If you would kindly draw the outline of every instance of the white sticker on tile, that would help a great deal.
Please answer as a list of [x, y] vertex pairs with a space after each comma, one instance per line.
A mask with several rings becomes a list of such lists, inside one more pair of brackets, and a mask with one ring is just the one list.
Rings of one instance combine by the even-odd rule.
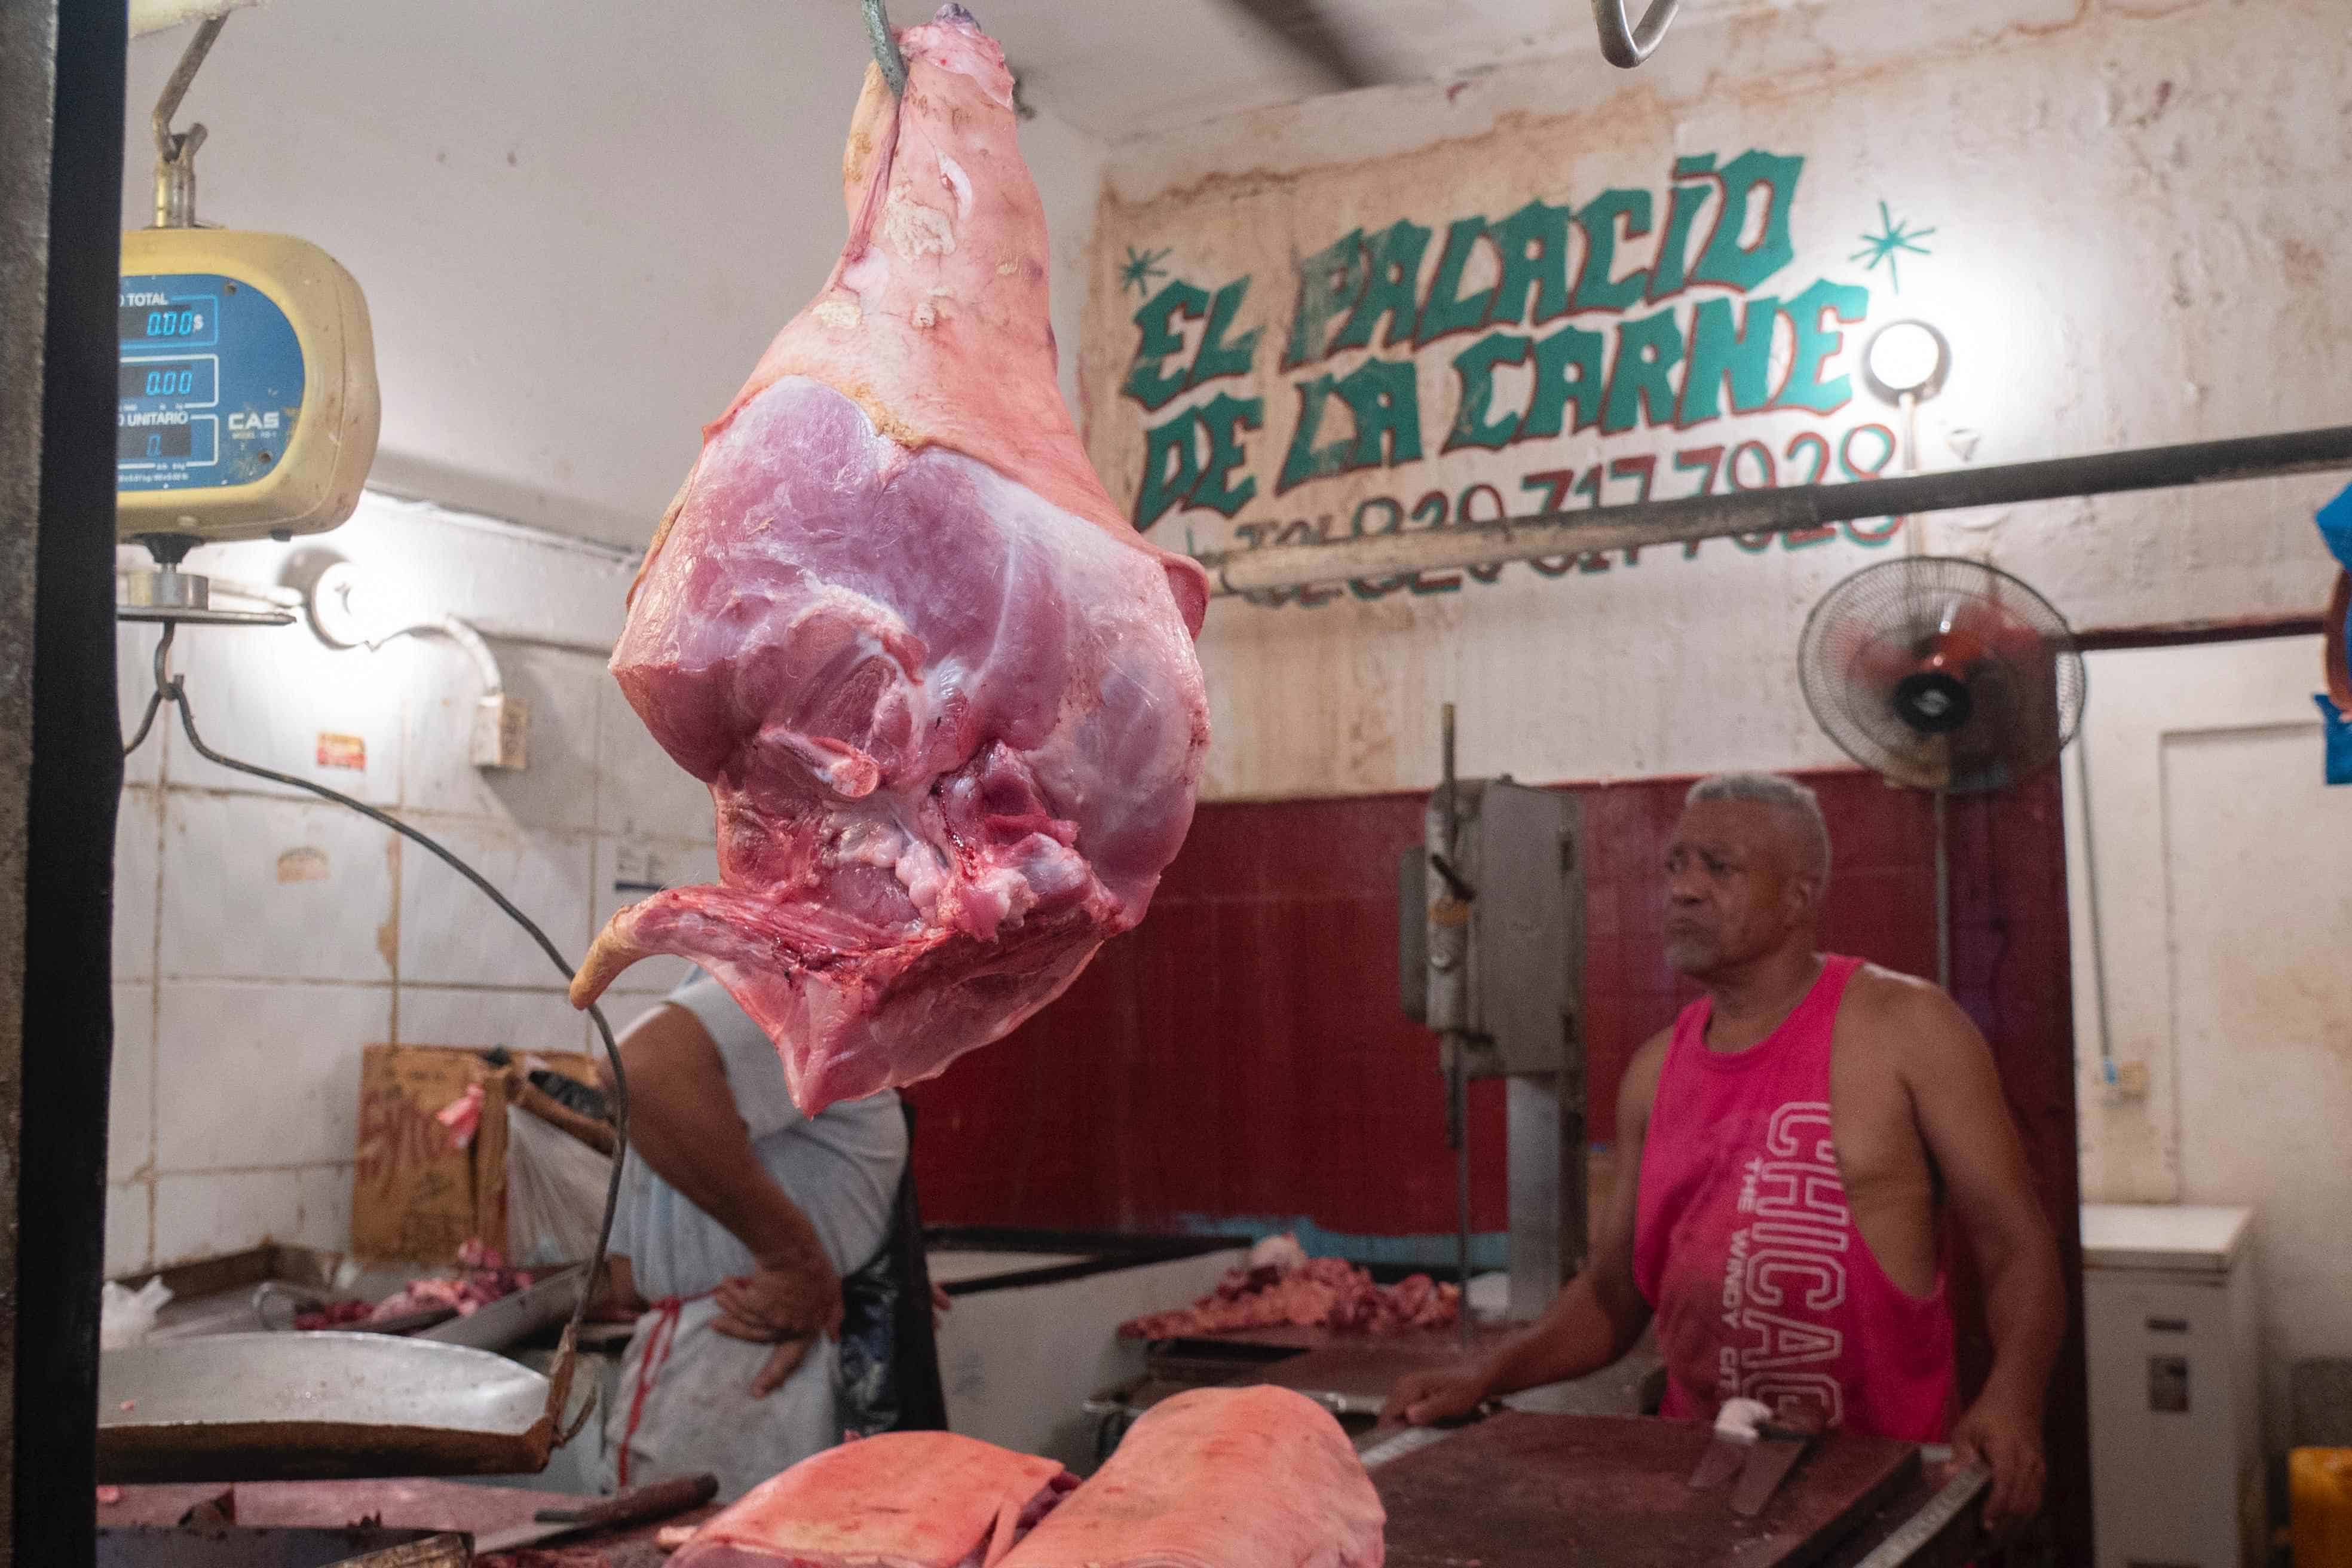
[[228, 1168], [282, 1167], [352, 1159], [356, 1139], [361, 1058], [363, 1047], [391, 1038], [391, 987], [166, 981], [162, 985], [155, 1050], [157, 1169], [167, 1174]]
[[[394, 834], [342, 807], [246, 795], [211, 795], [174, 790], [166, 796], [162, 883], [162, 968], [166, 977], [390, 981], [397, 943], [393, 888]], [[324, 869], [324, 876], [283, 877], [289, 852], [296, 867]]]

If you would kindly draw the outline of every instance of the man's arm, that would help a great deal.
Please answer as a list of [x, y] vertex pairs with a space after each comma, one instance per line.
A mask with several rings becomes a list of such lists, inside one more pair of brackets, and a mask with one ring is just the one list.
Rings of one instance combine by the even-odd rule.
[[2042, 1427], [2044, 1401], [2065, 1326], [2066, 1304], [2055, 1239], [2035, 1192], [2020, 1136], [2005, 1101], [1990, 1048], [1965, 1013], [1938, 989], [1906, 985], [1898, 1026], [1888, 1037], [1903, 1042], [1903, 1068], [1920, 1131], [1981, 1271], [1994, 1358], [1985, 1388], [1953, 1432], [1957, 1455], [1990, 1463], [1996, 1478], [1986, 1515], [1994, 1525], [2021, 1521], [2039, 1510], [2043, 1477]]
[[1398, 1382], [1381, 1417], [1421, 1425], [1465, 1415], [1489, 1397], [1589, 1374], [1614, 1363], [1630, 1350], [1648, 1322], [1650, 1311], [1634, 1284], [1633, 1260], [1641, 1156], [1648, 1120], [1670, 1034], [1660, 1034], [1638, 1050], [1621, 1084], [1617, 1113], [1619, 1163], [1586, 1270], [1568, 1285], [1535, 1324], [1489, 1356], [1465, 1368], [1414, 1373]]
[[690, 1009], [667, 1004], [636, 1021], [617, 1042], [628, 1079], [631, 1144], [653, 1171], [743, 1243], [760, 1265], [761, 1273], [720, 1287], [719, 1331], [733, 1337], [780, 1345], [776, 1355], [753, 1384], [755, 1396], [770, 1392], [795, 1369], [814, 1337], [835, 1331], [842, 1312], [841, 1284], [812, 1224], [759, 1162], [728, 1083], [718, 1046]]

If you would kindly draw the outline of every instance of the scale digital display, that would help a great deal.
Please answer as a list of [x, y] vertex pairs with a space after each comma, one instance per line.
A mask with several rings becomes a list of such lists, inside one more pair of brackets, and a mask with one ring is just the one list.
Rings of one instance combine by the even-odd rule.
[[119, 370], [119, 398], [123, 404], [155, 405], [189, 401], [208, 405], [216, 401], [218, 363], [216, 356], [185, 359], [121, 359]]
[[294, 327], [279, 306], [253, 284], [214, 274], [124, 275], [118, 301], [119, 338], [117, 482], [119, 491], [194, 489], [252, 484], [269, 476], [291, 443], [305, 392], [304, 357]]
[[118, 315], [118, 339], [125, 353], [146, 347], [209, 345], [216, 341], [220, 310], [218, 296], [206, 294], [173, 297], [160, 290], [130, 289], [132, 280], [127, 278]]

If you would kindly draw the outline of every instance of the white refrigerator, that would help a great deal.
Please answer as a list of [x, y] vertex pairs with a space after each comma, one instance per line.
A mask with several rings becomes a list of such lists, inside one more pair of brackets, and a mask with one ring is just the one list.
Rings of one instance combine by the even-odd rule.
[[2236, 1207], [2085, 1205], [2082, 1211], [2095, 1531], [2098, 1568], [2255, 1568], [2265, 1560], [2266, 1515], [2261, 1448], [2259, 1337], [2252, 1251], [2252, 1212]]

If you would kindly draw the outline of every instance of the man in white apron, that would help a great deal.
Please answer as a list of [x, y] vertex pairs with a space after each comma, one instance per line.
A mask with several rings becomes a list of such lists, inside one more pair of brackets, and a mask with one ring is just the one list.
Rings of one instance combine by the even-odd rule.
[[708, 1471], [719, 1476], [723, 1501], [844, 1436], [837, 1394], [844, 1278], [877, 1260], [885, 1244], [908, 1152], [898, 1097], [887, 1091], [805, 1118], [792, 1102], [776, 1048], [716, 982], [698, 973], [625, 1032], [619, 1044], [629, 1079], [631, 1142], [611, 1247], [618, 1298], [643, 1303], [605, 1428], [619, 1487]]

